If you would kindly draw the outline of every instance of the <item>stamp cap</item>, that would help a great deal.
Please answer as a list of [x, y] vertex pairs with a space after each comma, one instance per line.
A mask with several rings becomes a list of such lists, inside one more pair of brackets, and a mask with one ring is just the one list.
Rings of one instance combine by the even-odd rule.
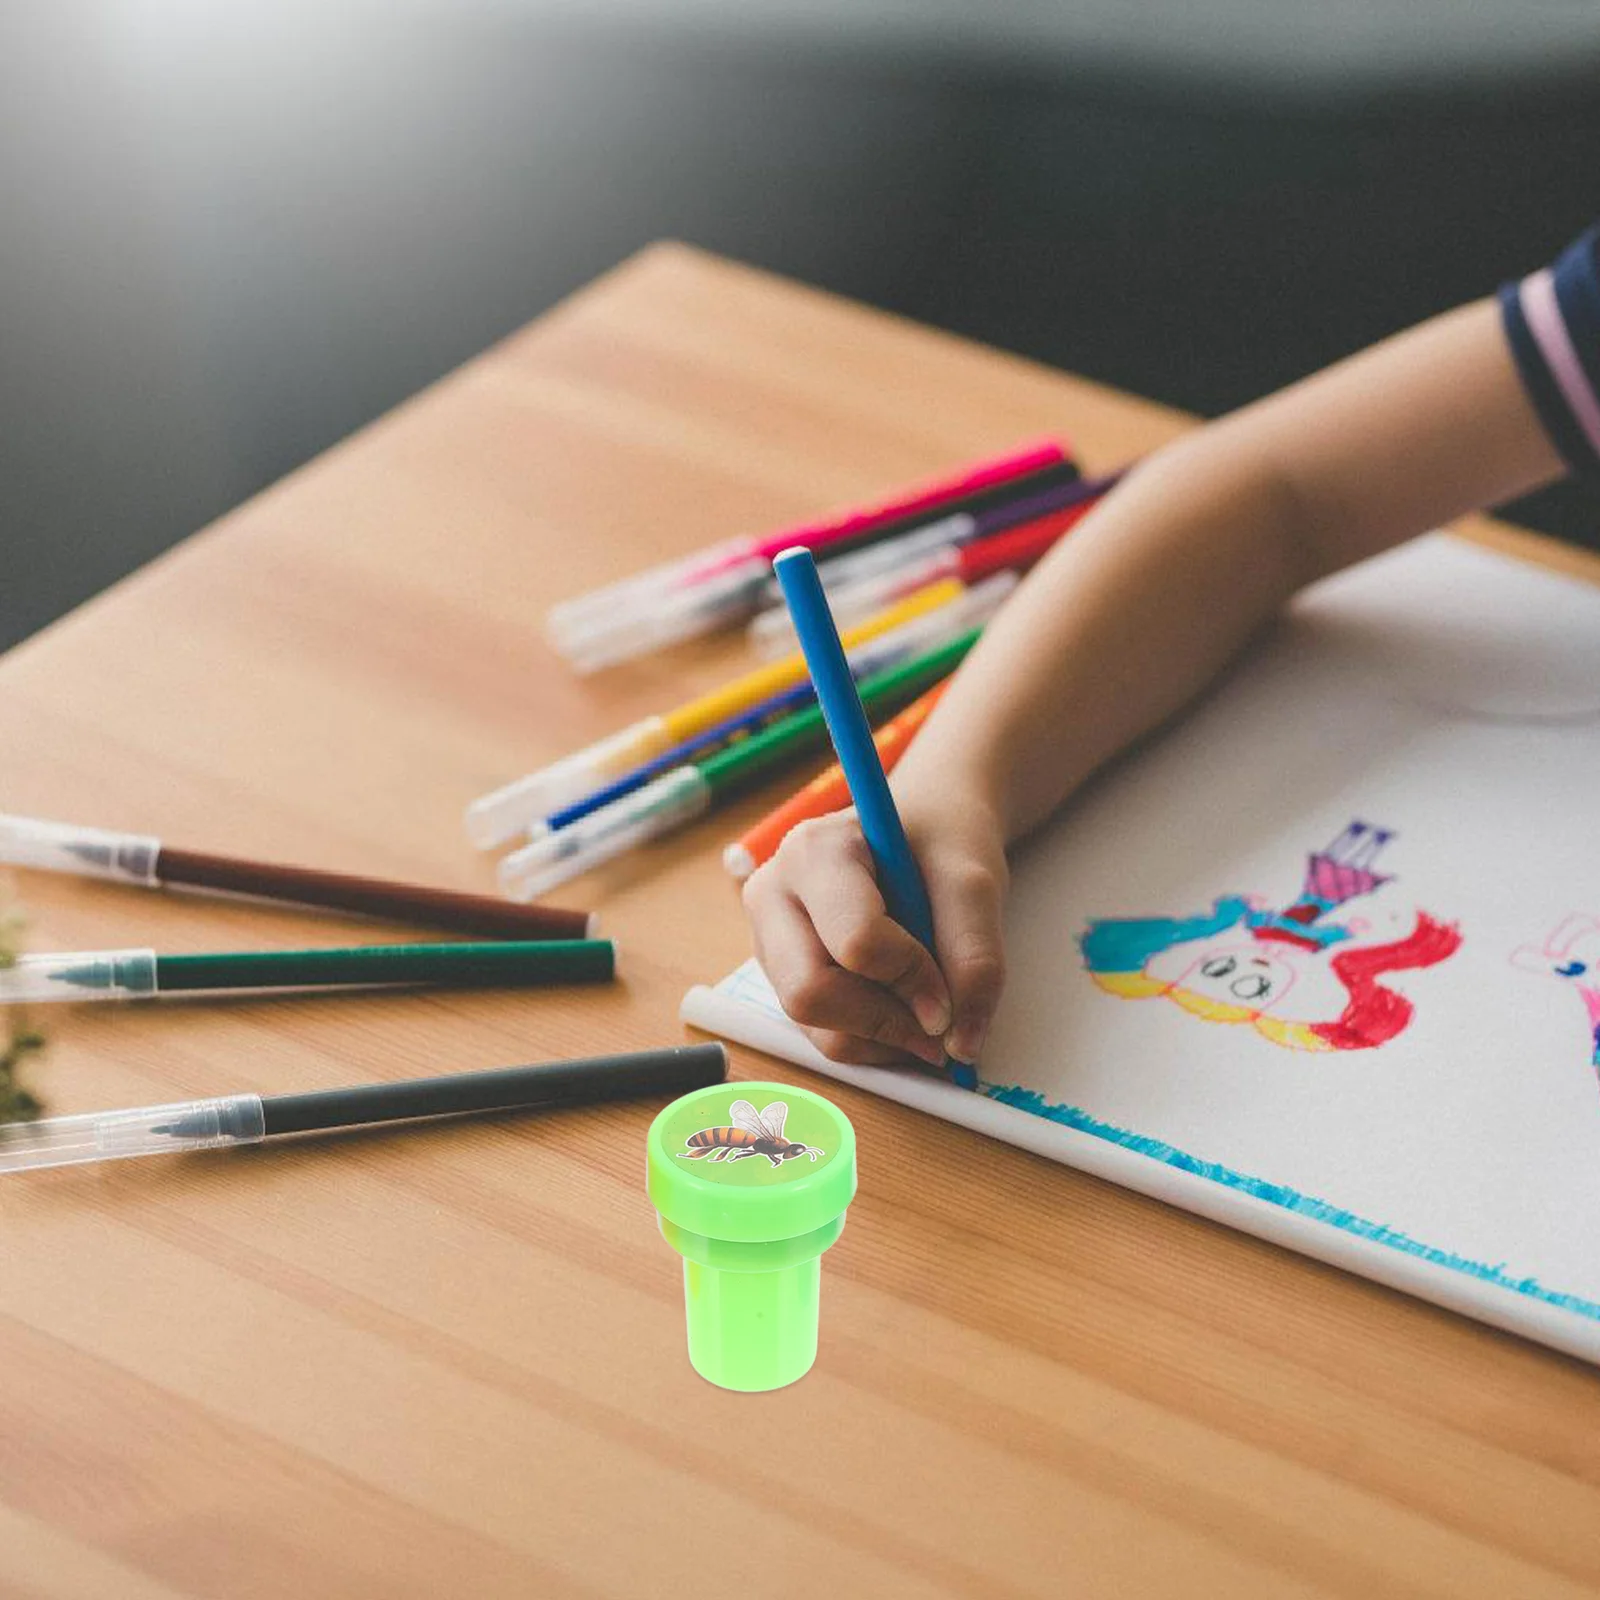
[[653, 1122], [647, 1138], [647, 1191], [663, 1218], [690, 1232], [718, 1240], [760, 1243], [811, 1233], [842, 1215], [856, 1190], [855, 1136], [847, 1117], [822, 1096], [792, 1085], [731, 1082], [696, 1091], [667, 1106]]

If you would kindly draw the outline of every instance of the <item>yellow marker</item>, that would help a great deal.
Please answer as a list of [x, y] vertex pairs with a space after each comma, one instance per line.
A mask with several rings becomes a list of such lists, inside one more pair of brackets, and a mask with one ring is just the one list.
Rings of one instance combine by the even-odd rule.
[[[808, 674], [803, 654], [795, 652], [667, 712], [648, 717], [579, 752], [477, 800], [466, 811], [467, 836], [481, 849], [503, 844], [535, 822], [711, 728], [803, 682]], [[966, 586], [951, 577], [918, 590], [841, 635], [848, 651], [909, 624], [967, 595]]]
[[[804, 655], [797, 651], [663, 715], [634, 725], [639, 730], [649, 729], [631, 759], [612, 769], [614, 774], [627, 770], [803, 681], [808, 676]], [[959, 580], [947, 579], [919, 590], [840, 636], [847, 650], [939, 608], [966, 593]]]

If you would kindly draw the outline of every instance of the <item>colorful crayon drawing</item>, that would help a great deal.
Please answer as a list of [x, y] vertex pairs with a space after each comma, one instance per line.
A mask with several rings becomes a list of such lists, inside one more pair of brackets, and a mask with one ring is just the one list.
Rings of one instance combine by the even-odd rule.
[[1312, 1051], [1366, 1049], [1387, 1043], [1405, 1029], [1414, 1013], [1410, 1001], [1378, 980], [1386, 973], [1431, 966], [1448, 958], [1461, 944], [1459, 930], [1419, 910], [1407, 935], [1387, 942], [1360, 943], [1372, 926], [1343, 909], [1393, 881], [1376, 870], [1377, 858], [1393, 836], [1390, 831], [1355, 820], [1326, 849], [1310, 854], [1300, 896], [1284, 908], [1237, 894], [1218, 898], [1210, 911], [1193, 916], [1093, 920], [1080, 942], [1086, 969], [1100, 988], [1126, 999], [1165, 998], [1206, 1021], [1249, 1025], [1281, 1047]]
[[1571, 984], [1582, 999], [1588, 1017], [1591, 1064], [1600, 1075], [1600, 920], [1588, 914], [1575, 914], [1567, 917], [1547, 936], [1542, 945], [1524, 945], [1512, 953], [1512, 963], [1519, 968], [1557, 977]]

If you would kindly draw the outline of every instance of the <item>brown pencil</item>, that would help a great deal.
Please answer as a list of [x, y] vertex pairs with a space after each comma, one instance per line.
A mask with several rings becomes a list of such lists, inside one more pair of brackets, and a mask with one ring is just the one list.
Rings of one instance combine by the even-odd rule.
[[172, 848], [156, 837], [126, 834], [0, 814], [0, 862], [153, 887], [195, 888], [344, 912], [366, 917], [505, 939], [583, 939], [593, 930], [589, 912], [507, 902], [496, 898], [374, 878]]

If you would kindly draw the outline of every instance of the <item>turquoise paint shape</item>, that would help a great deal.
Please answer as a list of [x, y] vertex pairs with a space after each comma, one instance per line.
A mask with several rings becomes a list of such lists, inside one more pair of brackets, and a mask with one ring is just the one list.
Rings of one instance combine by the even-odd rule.
[[1140, 972], [1151, 957], [1181, 943], [1214, 936], [1245, 922], [1251, 910], [1247, 901], [1238, 896], [1218, 897], [1211, 912], [1190, 917], [1110, 918], [1093, 920], [1080, 940], [1085, 966], [1092, 972]]
[[981, 1092], [997, 1102], [1071, 1128], [1188, 1173], [1429, 1263], [1600, 1323], [1600, 1304], [1541, 1285], [1535, 1278], [1514, 1276], [1503, 1264], [1486, 1264], [1422, 1243], [1401, 1232], [1290, 1188], [1199, 1158], [1162, 1141], [1115, 1126], [1073, 1106], [1046, 1101], [1039, 1092], [1021, 1087], [984, 1084]]

